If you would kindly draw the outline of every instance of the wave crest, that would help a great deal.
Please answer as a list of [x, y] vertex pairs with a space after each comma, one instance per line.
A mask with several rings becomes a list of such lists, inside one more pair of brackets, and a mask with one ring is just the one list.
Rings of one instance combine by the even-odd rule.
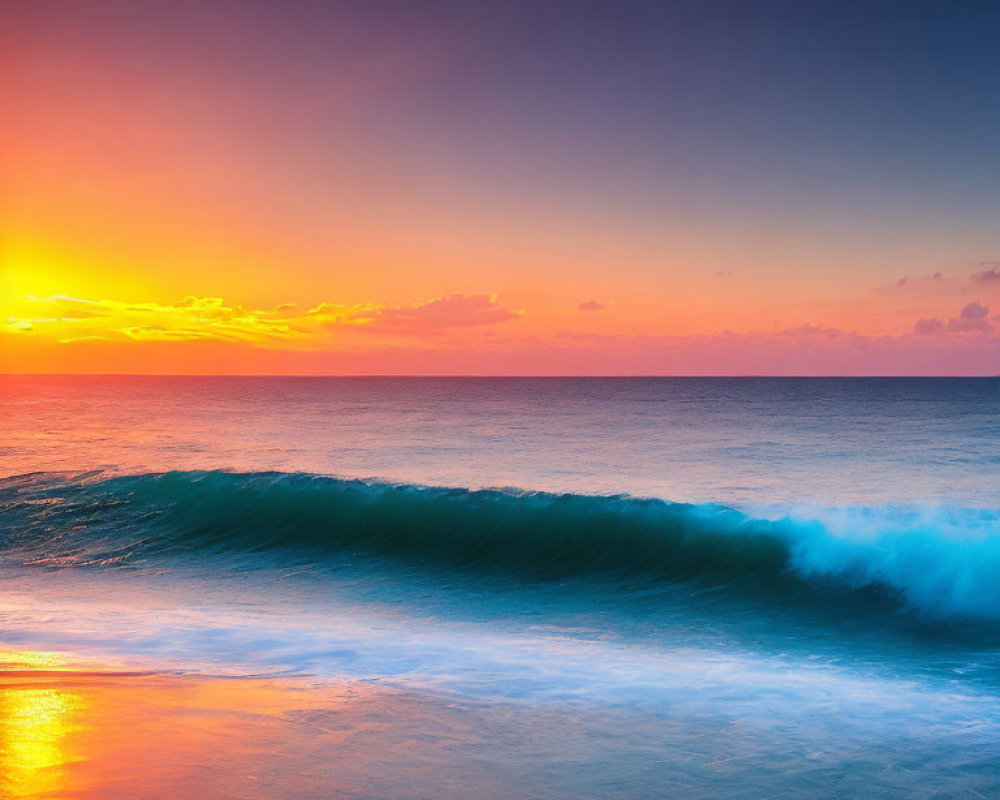
[[243, 473], [204, 471], [121, 476], [36, 474], [0, 480], [0, 547], [8, 556], [47, 566], [112, 565], [210, 552], [264, 561], [363, 555], [423, 569], [502, 573], [523, 581], [581, 578], [613, 584], [620, 591], [642, 591], [689, 582], [740, 587], [744, 591], [836, 602], [834, 595], [849, 593], [883, 609], [909, 607], [930, 618], [1000, 619], [1000, 517], [993, 511], [923, 511], [881, 507], [846, 511], [816, 510], [775, 519], [758, 518], [720, 505], [672, 503], [656, 499], [442, 488], [341, 479], [302, 473]]

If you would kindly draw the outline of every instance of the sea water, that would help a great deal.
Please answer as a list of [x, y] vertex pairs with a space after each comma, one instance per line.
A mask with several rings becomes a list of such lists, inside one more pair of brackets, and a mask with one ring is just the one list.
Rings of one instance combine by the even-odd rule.
[[[424, 699], [428, 726], [447, 708], [465, 733], [449, 744], [407, 740], [436, 771], [382, 762], [351, 797], [992, 797], [1000, 789], [1000, 379], [700, 379], [266, 378], [7, 376], [0, 379], [0, 642], [23, 651], [62, 651], [169, 674], [283, 678], [374, 686]], [[336, 796], [333, 776], [328, 796], [290, 780], [268, 797]], [[303, 774], [338, 757], [321, 749], [301, 755]]]

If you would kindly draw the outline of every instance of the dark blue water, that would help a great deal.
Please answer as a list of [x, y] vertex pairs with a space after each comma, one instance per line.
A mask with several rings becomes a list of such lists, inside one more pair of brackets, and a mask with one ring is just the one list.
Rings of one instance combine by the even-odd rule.
[[[283, 379], [6, 377], [1, 404], [0, 553], [5, 590], [0, 639], [15, 646], [101, 654], [153, 668], [232, 674], [285, 674], [368, 681], [494, 708], [573, 709], [588, 736], [644, 755], [603, 765], [601, 779], [573, 789], [573, 796], [834, 797], [974, 797], [1000, 794], [1000, 380], [929, 379]], [[707, 728], [723, 751], [712, 755], [687, 738]], [[525, 786], [525, 796], [546, 796], [540, 787]]]

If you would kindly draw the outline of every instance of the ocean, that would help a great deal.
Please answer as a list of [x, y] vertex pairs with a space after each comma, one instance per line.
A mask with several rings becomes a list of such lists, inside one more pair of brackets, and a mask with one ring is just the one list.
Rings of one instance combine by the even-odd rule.
[[[0, 687], [0, 796], [332, 798], [979, 798], [1000, 796], [1000, 379], [760, 378], [384, 378], [1, 376], [0, 410], [0, 658], [19, 678]], [[54, 672], [88, 676], [85, 688], [52, 687]]]

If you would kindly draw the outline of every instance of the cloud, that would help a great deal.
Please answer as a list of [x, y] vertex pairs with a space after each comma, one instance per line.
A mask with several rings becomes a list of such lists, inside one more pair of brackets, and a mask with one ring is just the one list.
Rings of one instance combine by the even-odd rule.
[[[971, 275], [971, 281], [982, 284], [989, 284], [1000, 283], [1000, 268], [996, 267], [989, 268]], [[986, 266], [987, 263], [996, 263], [994, 262], [985, 262], [982, 266]]]
[[964, 306], [957, 317], [949, 319], [946, 324], [942, 319], [932, 318], [922, 318], [917, 321], [914, 327], [914, 333], [920, 335], [930, 335], [944, 333], [966, 333], [973, 332], [988, 333], [993, 329], [988, 317], [990, 308], [976, 301], [973, 301]]
[[526, 347], [518, 358], [512, 353], [501, 362], [480, 354], [477, 363], [497, 375], [508, 365], [531, 364], [537, 374], [700, 375], [898, 375], [995, 374], [1000, 352], [1000, 337], [948, 335], [925, 337], [908, 334], [872, 336], [848, 330], [807, 324], [772, 332], [733, 332], [689, 336], [565, 333], [558, 341], [538, 342], [532, 354]]
[[960, 292], [965, 282], [956, 278], [952, 278], [939, 271], [929, 274], [904, 274], [891, 282], [873, 288], [872, 292], [891, 298], [906, 297], [911, 299], [922, 296], [929, 298], [940, 298], [943, 293], [955, 293]]
[[607, 304], [592, 299], [580, 303], [577, 307], [578, 310], [582, 312], [591, 312], [603, 310], [607, 308]]
[[500, 304], [496, 297], [479, 294], [468, 295], [457, 293], [405, 307], [383, 308], [373, 320], [372, 328], [395, 331], [417, 331], [438, 330], [448, 328], [490, 325], [516, 319], [523, 313], [512, 310]]
[[973, 301], [966, 305], [961, 311], [958, 318], [950, 319], [947, 327], [949, 332], [988, 332], [992, 329], [987, 319], [990, 309], [978, 302]]
[[[635, 375], [891, 375], [996, 374], [1000, 356], [1000, 335], [950, 332], [940, 319], [918, 323], [916, 332], [899, 335], [867, 335], [856, 331], [811, 324], [766, 332], [733, 332], [697, 335], [619, 333], [598, 335], [572, 331], [542, 336], [511, 325], [513, 335], [469, 336], [464, 328], [456, 338], [407, 334], [346, 338], [349, 332], [371, 330], [381, 308], [376, 306], [347, 307], [329, 304], [302, 311], [284, 309], [281, 321], [312, 332], [300, 339], [283, 339], [275, 346], [248, 346], [240, 341], [207, 337], [193, 341], [171, 335], [169, 325], [156, 332], [159, 337], [136, 346], [133, 338], [119, 331], [84, 340], [78, 329], [73, 345], [59, 344], [55, 337], [7, 331], [0, 341], [6, 368], [12, 371], [241, 374], [358, 374]], [[336, 316], [351, 321], [325, 328]], [[236, 308], [224, 304], [217, 312], [225, 315]]]
[[988, 317], [989, 312], [989, 308], [976, 301], [973, 301], [966, 305], [960, 312], [960, 318], [968, 320], [982, 320]]
[[920, 335], [931, 335], [940, 333], [944, 331], [945, 327], [944, 323], [940, 319], [932, 318], [921, 318], [914, 324], [914, 333]]
[[958, 318], [948, 320], [947, 329], [948, 333], [958, 333], [979, 332], [986, 333], [991, 330], [990, 324], [984, 320], [973, 320]]
[[129, 303], [111, 300], [91, 300], [58, 295], [44, 298], [27, 297], [29, 313], [8, 317], [2, 327], [7, 332], [38, 336], [61, 343], [96, 340], [154, 342], [215, 341], [276, 348], [313, 348], [327, 344], [332, 331], [369, 330], [401, 336], [460, 326], [489, 325], [515, 318], [519, 314], [506, 308], [490, 296], [455, 294], [403, 308], [372, 304], [345, 305], [325, 302], [304, 310], [288, 303], [264, 310], [228, 303], [223, 298], [190, 296], [173, 305], [156, 303]]

